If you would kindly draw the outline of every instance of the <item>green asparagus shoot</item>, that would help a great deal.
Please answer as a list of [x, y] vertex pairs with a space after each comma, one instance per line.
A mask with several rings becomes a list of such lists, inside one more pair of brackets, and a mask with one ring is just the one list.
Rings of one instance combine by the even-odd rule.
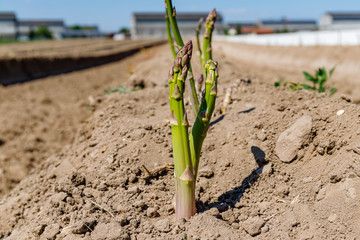
[[[205, 26], [205, 35], [204, 40], [206, 48], [202, 52], [203, 56], [206, 52], [206, 57], [200, 57], [203, 62], [203, 74], [200, 74], [195, 87], [194, 80], [190, 62], [193, 50], [193, 43], [190, 41], [184, 45], [177, 25], [175, 8], [172, 7], [171, 0], [165, 0], [168, 21], [170, 24], [168, 30], [169, 44], [173, 34], [177, 45], [182, 47], [177, 53], [172, 67], [169, 72], [169, 91], [170, 113], [170, 123], [172, 135], [173, 154], [174, 160], [175, 194], [175, 217], [188, 219], [196, 213], [195, 198], [195, 187], [202, 145], [208, 131], [212, 115], [214, 110], [217, 93], [217, 85], [218, 73], [217, 69], [218, 63], [212, 60], [211, 41], [211, 36], [216, 16], [216, 12], [214, 9], [208, 16]], [[196, 120], [189, 135], [189, 124], [184, 102], [185, 82], [190, 90], [190, 100], [194, 116]], [[201, 52], [201, 47], [197, 38], [199, 50]], [[201, 23], [198, 27], [198, 35], [200, 31]]]
[[187, 76], [193, 49], [192, 42], [190, 41], [177, 53], [177, 57], [169, 73], [169, 89], [170, 111], [170, 123], [172, 134], [173, 154], [174, 158], [175, 176], [175, 186], [176, 190], [175, 197], [175, 213], [177, 219], [182, 218], [188, 219], [196, 213], [195, 200], [195, 185], [198, 169], [201, 149], [210, 123], [212, 114], [214, 110], [217, 91], [217, 80], [218, 76], [217, 67], [218, 63], [209, 59], [205, 65], [206, 73], [205, 89], [202, 95], [200, 109], [191, 132], [190, 137], [188, 131], [189, 124], [187, 119], [187, 115], [184, 103], [185, 80]]
[[[168, 29], [167, 27], [169, 43], [170, 41], [171, 33], [171, 29], [176, 43], [179, 47], [183, 47], [184, 45], [178, 26], [176, 18], [176, 12], [175, 7], [172, 6], [172, 4], [171, 0], [165, 0], [165, 4], [167, 16], [170, 24], [169, 28]], [[189, 66], [189, 72], [187, 80], [189, 86], [191, 91], [190, 92], [190, 101], [192, 108], [195, 118], [199, 110], [199, 104], [196, 91], [195, 86], [194, 80], [192, 72], [191, 63]], [[172, 39], [171, 37], [171, 41], [172, 43]]]

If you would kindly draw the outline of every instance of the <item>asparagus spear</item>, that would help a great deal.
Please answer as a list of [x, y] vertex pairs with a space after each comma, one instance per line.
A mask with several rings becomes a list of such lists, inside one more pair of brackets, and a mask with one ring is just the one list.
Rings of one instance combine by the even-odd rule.
[[202, 54], [202, 52], [200, 42], [199, 36], [200, 34], [202, 24], [204, 20], [203, 18], [200, 18], [196, 29], [196, 38], [197, 42], [198, 50], [200, 57]]
[[[167, 14], [170, 24], [176, 43], [179, 47], [183, 47], [184, 45], [176, 20], [176, 13], [175, 6], [173, 9], [171, 0], [165, 0], [165, 5]], [[197, 116], [199, 109], [199, 104], [195, 87], [194, 81], [193, 74], [189, 74], [189, 76], [187, 80], [189, 82], [189, 86], [191, 90], [190, 95], [191, 106], [195, 117]], [[190, 64], [189, 67], [189, 73], [192, 73], [192, 69]], [[168, 32], [168, 36], [169, 38], [169, 34]]]
[[[210, 59], [212, 59], [212, 48], [211, 43], [212, 37], [212, 33], [214, 29], [214, 26], [216, 19], [217, 16], [216, 9], [213, 9], [209, 14], [206, 19], [205, 26], [204, 38], [203, 43], [203, 50], [202, 48], [203, 53], [201, 57], [202, 65], [203, 65]], [[204, 73], [205, 76], [205, 69], [203, 69]]]
[[180, 49], [175, 60], [173, 68], [171, 69], [169, 78], [170, 90], [169, 94], [170, 98], [170, 109], [171, 115], [170, 122], [172, 134], [173, 151], [175, 166], [175, 183], [176, 191], [175, 200], [176, 198], [175, 208], [176, 218], [185, 218], [187, 219], [194, 215], [196, 211], [195, 202], [195, 182], [193, 170], [193, 165], [191, 159], [188, 130], [188, 123], [187, 116], [184, 105], [184, 99], [185, 81], [187, 76], [192, 54], [192, 43], [190, 40], [184, 47]]
[[190, 135], [190, 145], [191, 157], [193, 165], [195, 180], [197, 176], [200, 155], [202, 145], [207, 133], [211, 119], [211, 117], [215, 107], [215, 102], [217, 94], [217, 85], [218, 73], [217, 69], [218, 63], [212, 60], [208, 60], [205, 65], [206, 75], [205, 87], [204, 91], [202, 95], [201, 103], [199, 113], [196, 119]]
[[170, 45], [171, 51], [174, 58], [176, 58], [176, 53], [173, 40], [171, 32], [170, 23], [169, 18], [167, 14], [165, 14], [166, 26], [167, 33], [169, 45]]
[[175, 208], [176, 218], [189, 218], [194, 215], [196, 211], [195, 202], [195, 184], [198, 168], [201, 148], [207, 132], [214, 109], [217, 92], [217, 80], [218, 76], [217, 67], [218, 63], [209, 59], [205, 65], [206, 73], [205, 89], [202, 95], [201, 106], [193, 127], [189, 139], [188, 128], [189, 125], [184, 104], [184, 94], [185, 86], [184, 82], [188, 73], [188, 69], [192, 53], [192, 43], [190, 40], [178, 53], [173, 66], [170, 70], [169, 77], [169, 83], [170, 87], [169, 91], [170, 107], [170, 121], [172, 136], [173, 149], [175, 172], [175, 186], [176, 190], [175, 199]]

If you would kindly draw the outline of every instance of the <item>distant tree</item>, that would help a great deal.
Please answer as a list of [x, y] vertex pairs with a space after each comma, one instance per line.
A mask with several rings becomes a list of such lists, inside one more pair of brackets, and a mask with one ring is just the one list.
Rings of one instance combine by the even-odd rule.
[[120, 33], [130, 33], [130, 30], [128, 28], [124, 27], [120, 29], [119, 32]]
[[33, 40], [34, 38], [35, 40], [35, 31], [34, 30], [30, 30], [29, 35], [28, 34], [29, 39]]
[[46, 26], [44, 26], [39, 28], [35, 31], [35, 35], [36, 37], [42, 39], [40, 38], [47, 39], [51, 39], [53, 38], [52, 33]]
[[74, 25], [69, 28], [72, 30], [81, 30], [81, 27], [78, 25]]
[[242, 28], [241, 24], [237, 24], [236, 27], [236, 31], [238, 35], [242, 34], [242, 32], [241, 28]]

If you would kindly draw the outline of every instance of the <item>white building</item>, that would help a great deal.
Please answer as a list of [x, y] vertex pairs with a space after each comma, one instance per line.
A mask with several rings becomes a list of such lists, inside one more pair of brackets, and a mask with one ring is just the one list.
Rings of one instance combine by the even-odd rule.
[[323, 30], [335, 30], [356, 29], [360, 29], [360, 12], [354, 13], [356, 12], [350, 13], [352, 12], [345, 13], [347, 12], [328, 12], [321, 17], [320, 22], [320, 29]]
[[65, 26], [63, 21], [61, 20], [24, 20], [26, 21], [20, 20], [22, 21], [18, 21], [18, 33], [19, 37], [25, 37], [29, 36], [30, 31], [35, 31], [41, 27], [47, 27], [48, 29], [52, 34], [53, 38], [58, 39], [60, 39], [62, 35], [61, 35], [65, 30]]
[[[134, 13], [132, 21], [132, 28], [131, 33], [134, 38], [166, 38], [167, 36], [166, 28], [165, 13]], [[176, 17], [180, 32], [185, 37], [191, 37], [195, 36], [195, 32], [199, 19], [202, 18], [205, 20], [208, 14], [202, 13], [188, 13], [186, 14], [177, 14]], [[222, 16], [218, 14], [215, 25], [214, 35], [224, 35], [224, 30], [222, 22]]]
[[17, 26], [16, 17], [14, 13], [8, 12], [0, 12], [0, 39], [16, 39], [17, 35]]

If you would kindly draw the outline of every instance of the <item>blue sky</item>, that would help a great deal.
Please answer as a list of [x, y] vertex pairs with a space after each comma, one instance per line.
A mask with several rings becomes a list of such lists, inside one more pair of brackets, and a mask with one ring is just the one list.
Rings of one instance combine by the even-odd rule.
[[[19, 19], [63, 19], [67, 25], [78, 24], [96, 24], [104, 31], [116, 31], [123, 27], [131, 27], [131, 14], [134, 12], [161, 12], [164, 8], [164, 0], [0, 0], [0, 11], [14, 11]], [[325, 11], [360, 11], [360, 0], [253, 0], [173, 0], [173, 4], [175, 5], [178, 12], [207, 12], [215, 7], [224, 17], [224, 22], [249, 21], [253, 21], [261, 19], [278, 19], [284, 17], [291, 19], [313, 19], [318, 20]]]

